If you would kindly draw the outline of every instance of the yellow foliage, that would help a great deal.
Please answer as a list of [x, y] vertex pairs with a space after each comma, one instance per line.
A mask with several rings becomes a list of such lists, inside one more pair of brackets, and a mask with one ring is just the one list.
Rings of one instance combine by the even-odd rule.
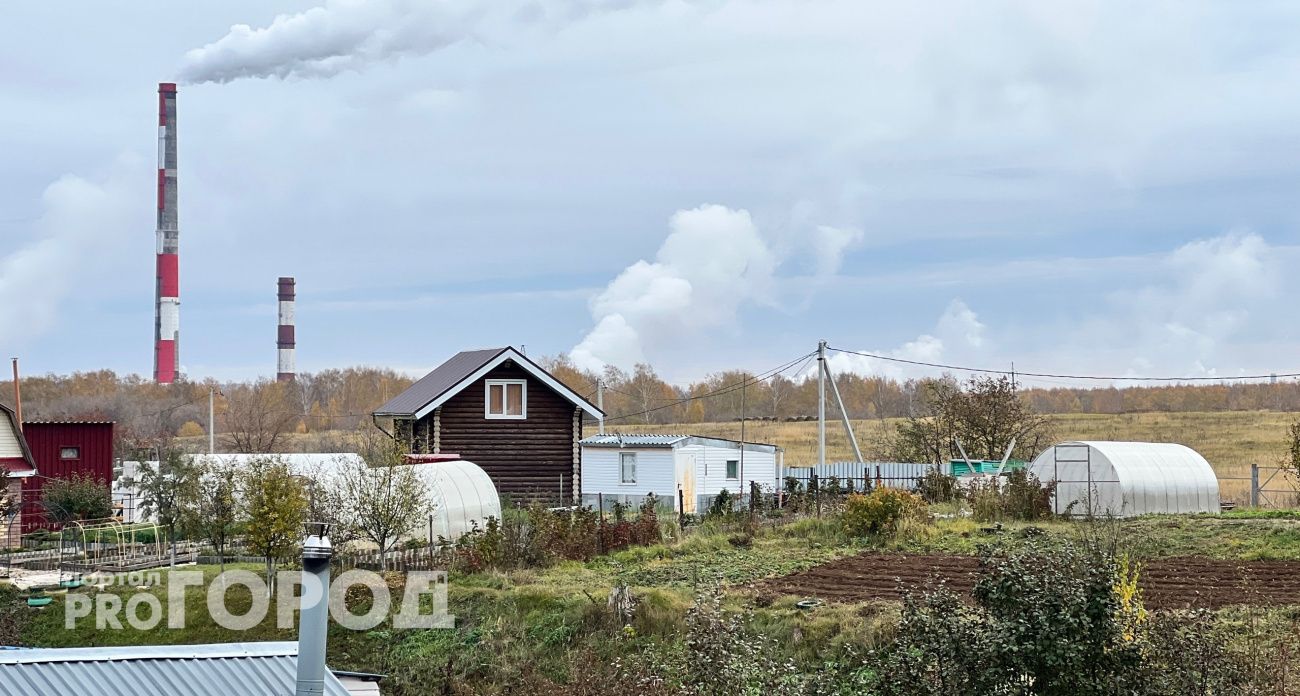
[[849, 495], [841, 519], [847, 534], [856, 538], [871, 535], [892, 536], [904, 525], [912, 521], [924, 519], [927, 515], [926, 505], [920, 497], [906, 491], [881, 487], [866, 495], [856, 494]]
[[185, 422], [178, 430], [177, 437], [200, 437], [206, 434], [205, 429], [198, 423], [192, 420]]
[[1114, 591], [1119, 604], [1115, 614], [1125, 642], [1132, 643], [1138, 639], [1141, 628], [1148, 618], [1148, 613], [1142, 602], [1142, 593], [1139, 583], [1141, 567], [1139, 563], [1133, 562], [1126, 552], [1117, 559], [1116, 577]]

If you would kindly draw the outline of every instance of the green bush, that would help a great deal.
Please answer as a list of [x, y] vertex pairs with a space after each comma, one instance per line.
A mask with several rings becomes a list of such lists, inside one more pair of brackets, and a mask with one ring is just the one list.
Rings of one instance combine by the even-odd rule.
[[975, 606], [970, 606], [946, 588], [907, 598], [895, 642], [883, 654], [879, 673], [891, 675], [879, 693], [907, 696], [939, 694], [1035, 694], [1047, 696], [1077, 696], [1143, 693], [1143, 649], [1140, 641], [1125, 635], [1117, 594], [1114, 555], [1083, 545], [1060, 547], [1041, 545], [1011, 551], [993, 550], [986, 553], [974, 591]]
[[562, 560], [587, 561], [598, 555], [634, 546], [648, 546], [661, 543], [663, 539], [658, 513], [659, 499], [651, 494], [640, 506], [635, 519], [629, 519], [625, 510], [613, 519], [603, 520], [596, 511], [588, 507], [571, 510], [550, 510], [536, 505], [521, 509], [506, 509], [503, 519], [489, 518], [483, 528], [476, 527], [452, 545], [440, 539], [444, 561], [457, 572], [473, 573], [489, 569], [503, 570], [544, 567]]
[[966, 496], [975, 519], [982, 521], [998, 521], [1006, 519], [1026, 521], [1035, 521], [1049, 518], [1053, 515], [1051, 501], [1056, 488], [1054, 483], [1042, 484], [1036, 476], [1024, 470], [1015, 470], [1000, 478], [984, 478], [975, 480], [971, 485]]
[[729, 516], [732, 512], [734, 502], [734, 498], [728, 489], [724, 488], [713, 498], [707, 516], [716, 518]]
[[891, 536], [897, 532], [900, 524], [906, 520], [922, 518], [925, 514], [925, 504], [921, 498], [909, 492], [890, 488], [879, 488], [866, 495], [856, 494], [848, 496], [841, 518], [841, 522], [847, 534], [853, 537], [863, 537], [872, 535]]
[[960, 499], [962, 493], [957, 477], [950, 474], [945, 474], [937, 470], [930, 470], [923, 476], [917, 479], [916, 493], [928, 503], [946, 503], [955, 501]]

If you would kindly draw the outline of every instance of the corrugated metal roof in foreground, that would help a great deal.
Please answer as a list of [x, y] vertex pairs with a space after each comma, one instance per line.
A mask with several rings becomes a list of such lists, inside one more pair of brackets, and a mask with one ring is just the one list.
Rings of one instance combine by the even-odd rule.
[[[140, 694], [214, 696], [291, 694], [295, 691], [297, 642], [256, 642], [201, 645], [42, 649], [0, 651], [0, 694], [7, 696], [29, 696], [35, 694]], [[348, 696], [348, 691], [335, 676], [327, 671], [325, 678], [325, 693], [329, 696]]]

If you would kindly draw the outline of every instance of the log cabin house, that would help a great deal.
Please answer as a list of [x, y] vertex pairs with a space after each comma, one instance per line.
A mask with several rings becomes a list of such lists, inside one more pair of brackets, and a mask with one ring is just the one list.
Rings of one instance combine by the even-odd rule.
[[496, 348], [460, 352], [372, 413], [380, 427], [391, 421], [390, 434], [402, 442], [411, 454], [453, 455], [477, 464], [488, 474], [500, 493], [511, 498], [568, 504], [578, 501], [581, 493], [581, 448], [584, 414], [599, 420], [605, 414], [513, 347]]

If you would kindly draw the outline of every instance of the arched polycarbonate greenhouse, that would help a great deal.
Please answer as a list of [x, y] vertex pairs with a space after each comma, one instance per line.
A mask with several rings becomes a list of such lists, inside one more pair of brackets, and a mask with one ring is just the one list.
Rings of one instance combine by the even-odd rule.
[[1152, 513], [1216, 513], [1220, 511], [1219, 485], [1217, 477], [1206, 459], [1194, 450], [1180, 444], [1100, 441], [1077, 441], [1058, 444], [1041, 453], [1030, 466], [1030, 471], [1044, 483], [1056, 482], [1053, 510], [1059, 514], [1125, 517]]
[[499, 497], [494, 484], [486, 472], [474, 463], [464, 460], [453, 460], [411, 464], [421, 475], [428, 486], [432, 504], [432, 512], [429, 518], [427, 534], [431, 544], [436, 544], [440, 537], [448, 541], [454, 541], [475, 528], [484, 529], [490, 516], [500, 520], [502, 514]]

